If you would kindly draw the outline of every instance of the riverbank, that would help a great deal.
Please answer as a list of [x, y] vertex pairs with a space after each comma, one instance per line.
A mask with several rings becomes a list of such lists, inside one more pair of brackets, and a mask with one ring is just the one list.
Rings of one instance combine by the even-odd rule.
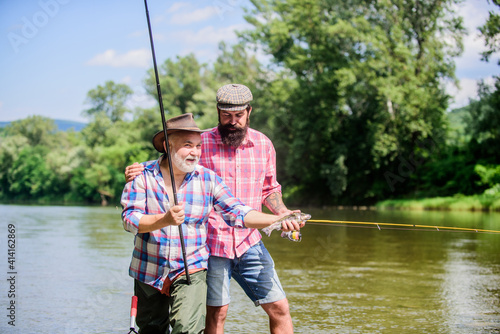
[[500, 194], [497, 193], [493, 194], [484, 193], [486, 194], [467, 196], [461, 195], [457, 195], [449, 197], [441, 197], [417, 199], [397, 199], [381, 201], [376, 204], [376, 208], [382, 210], [386, 209], [407, 210], [436, 210], [459, 211], [500, 211]]
[[[478, 195], [466, 196], [458, 194], [453, 196], [416, 199], [391, 199], [378, 202], [374, 205], [344, 205], [326, 206], [329, 208], [337, 210], [352, 210], [359, 211], [382, 210], [431, 210], [454, 211], [483, 211], [500, 212], [500, 191], [491, 194], [487, 193]], [[85, 207], [98, 206], [102, 206], [102, 203], [74, 202], [48, 201], [43, 199], [26, 201], [27, 200], [4, 200], [0, 199], [0, 204], [11, 205], [31, 205], [54, 206], [80, 206]], [[113, 206], [120, 207], [120, 203], [109, 203], [103, 206]], [[264, 211], [269, 213], [264, 206]]]

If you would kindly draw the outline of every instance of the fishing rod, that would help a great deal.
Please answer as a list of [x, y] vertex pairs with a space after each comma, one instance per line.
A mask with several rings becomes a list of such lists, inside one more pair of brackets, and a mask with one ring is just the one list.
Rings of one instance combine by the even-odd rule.
[[[158, 98], [160, 109], [165, 140], [166, 145], [166, 152], [171, 180], [173, 194], [174, 204], [178, 205], [174, 174], [173, 173], [170, 151], [170, 148], [168, 144], [168, 136], [165, 117], [158, 72], [155, 54], [152, 31], [150, 21], [149, 13], [147, 4], [147, 0], [144, 0], [146, 14], [150, 41], [152, 54], [154, 69], [156, 82]], [[181, 225], [178, 225], [178, 231], [180, 240], [185, 272], [186, 276], [187, 284], [190, 286], [191, 282], [187, 264], [186, 251], [185, 247], [183, 234]]]
[[[495, 233], [500, 234], [500, 231], [496, 230], [490, 230], [471, 228], [450, 227], [444, 226], [429, 225], [407, 224], [386, 223], [368, 222], [344, 221], [326, 220], [302, 219], [302, 221], [307, 222], [307, 225], [311, 224], [316, 225], [327, 225], [341, 227], [339, 226], [348, 227], [371, 228], [377, 228], [380, 230], [384, 229], [401, 230], [432, 231], [432, 230], [448, 232], [467, 232], [496, 234]], [[302, 239], [302, 235], [300, 231], [290, 231], [286, 232], [282, 232], [280, 237], [295, 242], [300, 242]], [[281, 230], [281, 225], [278, 224], [272, 229], [265, 228], [261, 231], [270, 236], [273, 229], [279, 230]], [[306, 215], [310, 217], [307, 213]]]
[[491, 230], [472, 228], [451, 227], [443, 226], [430, 225], [408, 224], [385, 223], [371, 222], [341, 221], [333, 220], [319, 220], [311, 219], [307, 221], [307, 224], [320, 225], [325, 225], [340, 226], [363, 225], [361, 226], [352, 226], [355, 227], [366, 227], [377, 228], [380, 230], [384, 229], [419, 230], [431, 229], [436, 231], [461, 232], [488, 233], [495, 234], [500, 234], [500, 231], [496, 230]]

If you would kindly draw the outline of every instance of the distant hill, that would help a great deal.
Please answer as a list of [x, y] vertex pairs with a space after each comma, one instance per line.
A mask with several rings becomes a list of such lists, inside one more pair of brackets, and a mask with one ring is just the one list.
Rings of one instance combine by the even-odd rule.
[[[85, 123], [73, 121], [63, 120], [59, 120], [55, 119], [54, 121], [59, 131], [67, 131], [70, 129], [72, 129], [77, 132], [82, 130], [87, 124]], [[4, 127], [11, 123], [12, 122], [0, 122], [0, 128]]]
[[85, 123], [73, 121], [61, 120], [54, 120], [57, 126], [60, 131], [66, 131], [72, 128], [73, 128], [74, 131], [81, 131], [87, 124]]

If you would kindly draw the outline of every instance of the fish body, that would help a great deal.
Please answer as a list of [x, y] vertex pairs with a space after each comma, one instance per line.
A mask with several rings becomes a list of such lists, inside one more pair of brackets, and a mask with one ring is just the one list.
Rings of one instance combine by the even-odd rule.
[[271, 225], [262, 229], [263, 232], [268, 236], [270, 236], [273, 230], [281, 230], [282, 226], [282, 223], [288, 220], [293, 220], [297, 222], [304, 222], [310, 219], [312, 215], [305, 213], [299, 212], [295, 212], [283, 217], [275, 222]]

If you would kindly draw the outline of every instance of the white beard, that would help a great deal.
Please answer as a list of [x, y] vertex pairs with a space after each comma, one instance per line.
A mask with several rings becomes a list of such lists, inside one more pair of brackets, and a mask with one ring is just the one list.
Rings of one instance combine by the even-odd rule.
[[[176, 167], [181, 171], [185, 173], [189, 173], [193, 172], [199, 160], [199, 157], [196, 157], [188, 156], [183, 160], [177, 153], [174, 153], [173, 159], [172, 159]], [[193, 158], [196, 160], [192, 162], [191, 161], [187, 161], [188, 158]]]

